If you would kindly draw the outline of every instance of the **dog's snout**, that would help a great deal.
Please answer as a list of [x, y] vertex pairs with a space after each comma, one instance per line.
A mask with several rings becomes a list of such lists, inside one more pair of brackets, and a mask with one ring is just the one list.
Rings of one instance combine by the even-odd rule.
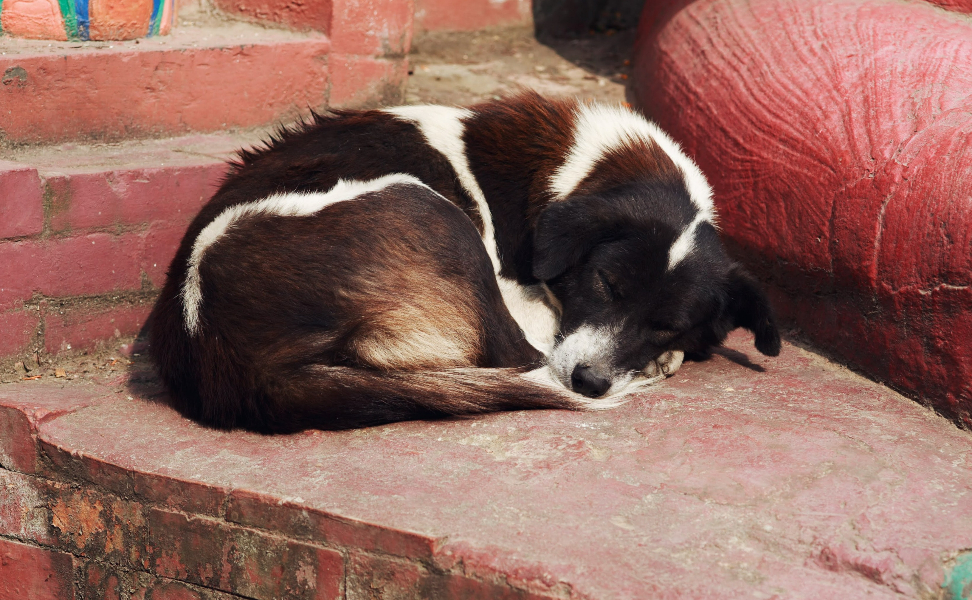
[[576, 365], [571, 376], [571, 384], [573, 391], [592, 398], [603, 396], [610, 387], [611, 383], [609, 379], [597, 375], [590, 367], [583, 365]]

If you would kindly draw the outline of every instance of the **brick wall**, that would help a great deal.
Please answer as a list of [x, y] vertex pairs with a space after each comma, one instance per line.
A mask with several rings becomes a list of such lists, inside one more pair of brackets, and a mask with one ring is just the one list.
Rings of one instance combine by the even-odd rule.
[[206, 163], [173, 168], [120, 168], [91, 172], [64, 170], [44, 173], [19, 163], [0, 162], [0, 189], [4, 189], [4, 202], [0, 204], [0, 355], [10, 356], [40, 350], [55, 353], [62, 350], [89, 346], [100, 340], [136, 333], [143, 324], [175, 249], [191, 218], [212, 194], [226, 166], [215, 159]]

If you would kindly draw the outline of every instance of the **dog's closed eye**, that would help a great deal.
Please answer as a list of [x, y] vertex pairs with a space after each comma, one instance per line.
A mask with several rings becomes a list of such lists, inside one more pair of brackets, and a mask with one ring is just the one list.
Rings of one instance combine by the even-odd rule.
[[622, 291], [618, 278], [609, 272], [599, 269], [595, 281], [595, 287], [607, 301], [618, 300], [623, 297]]

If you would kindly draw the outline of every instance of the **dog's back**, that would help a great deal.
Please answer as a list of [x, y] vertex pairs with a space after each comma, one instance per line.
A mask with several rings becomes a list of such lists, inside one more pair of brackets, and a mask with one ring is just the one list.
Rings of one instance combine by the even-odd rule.
[[569, 396], [517, 376], [526, 367], [537, 365], [541, 357], [527, 342], [505, 308], [478, 231], [460, 209], [410, 176], [393, 175], [366, 182], [341, 182], [327, 193], [282, 194], [225, 208], [195, 236], [185, 263], [175, 262], [156, 309], [151, 330], [152, 353], [181, 413], [210, 426], [278, 432], [309, 428], [348, 428], [398, 420], [520, 408], [577, 407]]

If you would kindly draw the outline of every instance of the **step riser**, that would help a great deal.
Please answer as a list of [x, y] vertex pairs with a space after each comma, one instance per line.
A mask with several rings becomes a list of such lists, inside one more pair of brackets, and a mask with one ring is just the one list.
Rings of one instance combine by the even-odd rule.
[[43, 349], [50, 353], [90, 347], [100, 341], [136, 333], [144, 323], [169, 264], [189, 222], [215, 190], [227, 167], [216, 158], [209, 163], [168, 168], [107, 170], [99, 172], [40, 172], [15, 166], [0, 172], [0, 186], [12, 180], [18, 185], [18, 193], [12, 196], [11, 209], [31, 216], [4, 228], [0, 242], [0, 357]]
[[[177, 505], [154, 489], [168, 485], [176, 489], [186, 484], [153, 477], [141, 479], [124, 497], [92, 486], [89, 480], [75, 486], [67, 477], [72, 458], [42, 478], [0, 468], [0, 483], [9, 493], [8, 511], [0, 516], [0, 532], [15, 539], [0, 539], [0, 553], [15, 558], [0, 565], [0, 597], [67, 598], [75, 585], [84, 591], [85, 598], [152, 597], [230, 600], [230, 592], [256, 598], [348, 599], [372, 597], [370, 592], [379, 587], [386, 597], [485, 598], [504, 600], [545, 600], [555, 596], [536, 594], [450, 572], [433, 572], [414, 556], [394, 554], [413, 549], [396, 543], [395, 532], [377, 531], [384, 543], [371, 544], [371, 528], [349, 526], [314, 512], [302, 511], [304, 517], [322, 521], [327, 527], [295, 534], [244, 526], [233, 509], [236, 492], [226, 500], [226, 491], [195, 487], [206, 506], [222, 492], [223, 499], [212, 516], [199, 505]], [[16, 421], [21, 415], [9, 410], [0, 414], [0, 427]], [[53, 514], [55, 526], [38, 517], [28, 521], [20, 515]], [[58, 448], [46, 448], [58, 464], [66, 461]], [[330, 532], [336, 529], [349, 529], [351, 534], [336, 540]], [[23, 451], [33, 450], [28, 430]], [[256, 510], [268, 512], [261, 503]]]
[[65, 55], [22, 55], [0, 57], [0, 72], [23, 74], [14, 83], [0, 87], [0, 129], [9, 143], [45, 143], [84, 139], [111, 140], [258, 126], [294, 116], [309, 109], [327, 105], [329, 86], [327, 63], [330, 44], [324, 37], [316, 39], [214, 48], [186, 49], [180, 52], [156, 51], [133, 51], [106, 53], [94, 51]]

